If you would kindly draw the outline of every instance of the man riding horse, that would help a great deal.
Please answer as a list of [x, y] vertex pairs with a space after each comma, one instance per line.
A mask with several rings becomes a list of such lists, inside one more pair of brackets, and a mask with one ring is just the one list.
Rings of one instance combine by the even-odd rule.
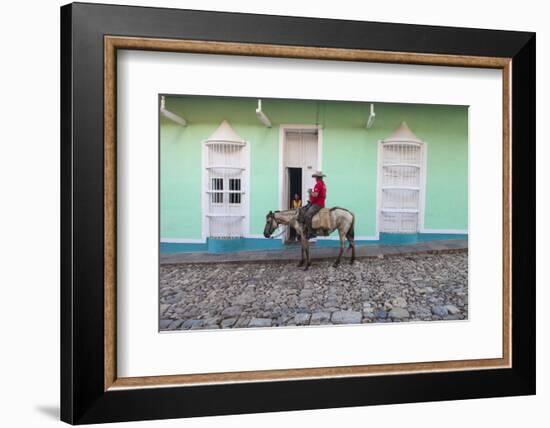
[[310, 204], [304, 208], [304, 221], [305, 225], [306, 239], [310, 239], [317, 236], [314, 229], [313, 230], [312, 220], [315, 215], [323, 208], [325, 207], [325, 203], [327, 190], [326, 186], [323, 180], [324, 175], [320, 170], [311, 175], [317, 180], [313, 190], [310, 194]]
[[[308, 239], [316, 235], [313, 225], [313, 218], [325, 205], [327, 188], [323, 180], [324, 175], [320, 170], [311, 175], [316, 178], [316, 184], [310, 194], [310, 201], [305, 207], [297, 209], [291, 209], [280, 211], [270, 211], [266, 216], [266, 222], [263, 235], [267, 238], [271, 238], [275, 230], [281, 225], [286, 225], [295, 229], [300, 238], [302, 246], [301, 260], [298, 266], [305, 266], [306, 271], [311, 264], [310, 252]], [[339, 239], [339, 252], [333, 267], [339, 265], [344, 250], [346, 238], [352, 251], [350, 263], [355, 261], [355, 238], [354, 231], [355, 217], [352, 212], [347, 209], [339, 207], [335, 207], [325, 210], [319, 214], [323, 219], [316, 220], [316, 224], [319, 228], [319, 234], [326, 236], [338, 229]]]

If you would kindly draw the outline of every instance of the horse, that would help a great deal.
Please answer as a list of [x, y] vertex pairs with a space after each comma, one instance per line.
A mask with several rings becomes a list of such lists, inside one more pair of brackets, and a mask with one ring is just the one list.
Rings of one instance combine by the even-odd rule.
[[[281, 225], [287, 225], [295, 229], [301, 240], [301, 260], [298, 265], [299, 268], [305, 265], [305, 271], [311, 266], [311, 261], [309, 247], [309, 243], [303, 224], [299, 220], [300, 209], [291, 209], [282, 211], [270, 211], [266, 217], [266, 223], [264, 229], [264, 237], [271, 238], [275, 230]], [[340, 263], [345, 246], [345, 240], [347, 239], [349, 243], [348, 251], [351, 248], [352, 254], [350, 264], [353, 264], [355, 260], [355, 253], [354, 230], [355, 217], [353, 213], [345, 208], [334, 207], [329, 210], [329, 219], [330, 229], [316, 230], [316, 233], [326, 236], [338, 229], [340, 245], [338, 257], [332, 266], [337, 267]]]

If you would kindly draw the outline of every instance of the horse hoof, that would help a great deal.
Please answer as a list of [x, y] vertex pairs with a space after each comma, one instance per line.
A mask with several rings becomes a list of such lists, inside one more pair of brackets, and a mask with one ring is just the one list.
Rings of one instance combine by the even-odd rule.
[[351, 266], [353, 263], [354, 265], [355, 259], [351, 259], [350, 262]]
[[303, 262], [299, 262], [297, 265], [297, 267], [301, 267], [305, 264]]
[[304, 269], [304, 271], [308, 271], [309, 267], [309, 265], [306, 265]]
[[332, 267], [333, 266], [335, 268], [336, 268], [340, 265], [338, 264], [340, 263], [337, 262], [333, 263]]

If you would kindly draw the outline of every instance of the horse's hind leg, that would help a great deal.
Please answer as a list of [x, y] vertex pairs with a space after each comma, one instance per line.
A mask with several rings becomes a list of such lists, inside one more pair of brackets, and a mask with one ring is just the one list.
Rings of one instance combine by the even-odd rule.
[[355, 245], [354, 238], [350, 238], [348, 235], [349, 248], [350, 247], [352, 251], [352, 255], [350, 260], [350, 264], [353, 264], [355, 260]]
[[349, 245], [348, 249], [352, 249], [352, 256], [351, 254], [350, 264], [353, 264], [355, 260], [356, 257], [355, 250], [354, 234], [353, 230], [353, 222], [350, 228], [346, 234], [346, 237], [349, 243]]

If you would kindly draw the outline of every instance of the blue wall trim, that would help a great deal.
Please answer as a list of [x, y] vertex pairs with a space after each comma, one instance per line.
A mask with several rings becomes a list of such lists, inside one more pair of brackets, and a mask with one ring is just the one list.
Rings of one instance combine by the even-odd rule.
[[207, 252], [208, 248], [206, 243], [174, 243], [160, 242], [160, 253], [165, 254], [185, 252]]
[[[208, 238], [206, 243], [160, 243], [160, 253], [165, 254], [184, 252], [197, 252], [220, 253], [257, 250], [279, 250], [285, 248], [280, 239], [249, 238], [229, 239], [216, 239]], [[468, 239], [468, 234], [446, 234], [428, 233], [406, 234], [398, 234], [380, 233], [380, 240], [357, 240], [355, 244], [359, 246], [370, 245], [403, 245], [440, 240], [461, 240]], [[317, 240], [316, 247], [339, 247], [339, 240], [322, 240]]]
[[220, 253], [241, 251], [260, 250], [272, 250], [285, 248], [280, 239], [252, 238], [226, 239], [217, 239], [207, 238], [208, 252], [211, 253]]

